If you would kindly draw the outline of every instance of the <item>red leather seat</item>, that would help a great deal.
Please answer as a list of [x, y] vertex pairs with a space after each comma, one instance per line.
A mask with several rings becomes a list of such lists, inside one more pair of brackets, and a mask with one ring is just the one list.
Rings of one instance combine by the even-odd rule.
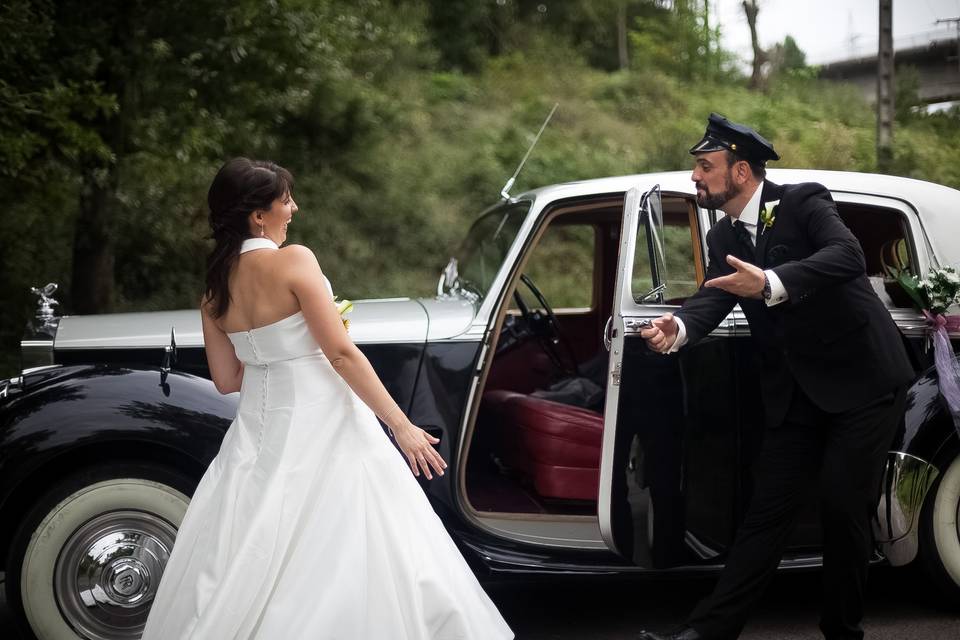
[[496, 390], [484, 393], [483, 404], [491, 423], [495, 422], [499, 431], [500, 450], [506, 463], [522, 472], [531, 479], [538, 494], [551, 498], [587, 500], [597, 500], [603, 418], [600, 413], [581, 408], [510, 391]]

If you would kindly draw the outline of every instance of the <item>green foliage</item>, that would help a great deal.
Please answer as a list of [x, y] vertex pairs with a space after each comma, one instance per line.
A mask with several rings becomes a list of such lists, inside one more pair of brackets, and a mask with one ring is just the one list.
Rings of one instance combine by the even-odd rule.
[[655, 69], [677, 78], [685, 80], [717, 80], [729, 76], [733, 58], [719, 48], [720, 32], [718, 27], [710, 27], [706, 10], [707, 3], [701, 0], [675, 0], [669, 4], [654, 2], [644, 3], [643, 13], [634, 19], [634, 26], [629, 35], [633, 50], [634, 69]]
[[428, 24], [431, 42], [438, 53], [440, 66], [444, 69], [468, 72], [475, 72], [481, 69], [496, 42], [494, 28], [495, 3], [472, 0], [428, 0]]
[[782, 68], [788, 70], [803, 69], [806, 65], [806, 54], [801, 50], [792, 36], [787, 35], [784, 40], [782, 47], [783, 51], [782, 59]]
[[[204, 194], [215, 171], [226, 158], [239, 154], [274, 159], [294, 171], [299, 212], [290, 228], [290, 240], [313, 247], [337, 294], [350, 298], [432, 294], [440, 271], [479, 212], [494, 202], [555, 101], [561, 105], [511, 192], [547, 184], [617, 174], [691, 168], [688, 146], [698, 139], [711, 110], [752, 125], [774, 142], [783, 159], [777, 166], [875, 171], [875, 115], [855, 88], [820, 81], [796, 54], [784, 73], [774, 75], [765, 93], [750, 92], [719, 49], [702, 2], [675, 3], [669, 12], [653, 1], [625, 0], [630, 29], [631, 70], [614, 71], [617, 0], [564, 2], [513, 0], [466, 3], [323, 0], [195, 0], [164, 3], [9, 0], [0, 6], [0, 189], [8, 208], [8, 232], [0, 235], [0, 305], [0, 376], [13, 373], [19, 336], [34, 306], [28, 288], [54, 280], [71, 291], [80, 202], [93, 185], [109, 190], [109, 235], [114, 249], [115, 310], [195, 307], [202, 288], [204, 261], [209, 245]], [[960, 112], [926, 114], [911, 109], [897, 121], [894, 172], [959, 187]], [[450, 16], [440, 21], [438, 11], [460, 6], [483, 36], [471, 41]], [[671, 262], [667, 270], [679, 274], [684, 264]], [[668, 231], [666, 243], [682, 240]]]
[[915, 113], [923, 104], [919, 96], [920, 78], [918, 69], [912, 66], [901, 65], [897, 67], [894, 79], [894, 99], [895, 119], [897, 123], [905, 124], [911, 121]]

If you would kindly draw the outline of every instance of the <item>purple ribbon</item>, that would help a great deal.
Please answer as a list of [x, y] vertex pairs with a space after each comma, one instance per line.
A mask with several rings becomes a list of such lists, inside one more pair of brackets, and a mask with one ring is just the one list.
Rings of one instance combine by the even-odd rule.
[[934, 348], [935, 363], [938, 375], [940, 392], [946, 401], [953, 417], [955, 426], [960, 434], [960, 368], [947, 332], [960, 330], [960, 316], [946, 316], [942, 314], [932, 314], [924, 309], [923, 313], [931, 329]]

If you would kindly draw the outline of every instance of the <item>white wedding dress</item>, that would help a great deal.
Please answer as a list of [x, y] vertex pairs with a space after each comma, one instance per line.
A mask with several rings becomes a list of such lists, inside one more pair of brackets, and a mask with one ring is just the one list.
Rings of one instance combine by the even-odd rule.
[[[376, 417], [333, 369], [309, 331], [301, 312], [269, 325], [228, 335], [239, 359], [245, 363], [237, 416], [227, 431], [219, 452], [200, 481], [180, 528], [142, 636], [144, 640], [220, 639], [309, 640], [499, 640], [514, 636], [454, 545], [403, 458], [383, 431]], [[245, 240], [244, 249], [277, 248], [271, 241]]]

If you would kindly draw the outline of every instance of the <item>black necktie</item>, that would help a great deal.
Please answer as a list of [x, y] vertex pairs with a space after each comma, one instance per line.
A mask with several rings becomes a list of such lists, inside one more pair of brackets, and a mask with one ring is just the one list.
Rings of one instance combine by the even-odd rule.
[[755, 248], [749, 232], [746, 228], [743, 222], [739, 220], [734, 221], [733, 225], [738, 239], [746, 251], [746, 255], [751, 263], [755, 258]]

